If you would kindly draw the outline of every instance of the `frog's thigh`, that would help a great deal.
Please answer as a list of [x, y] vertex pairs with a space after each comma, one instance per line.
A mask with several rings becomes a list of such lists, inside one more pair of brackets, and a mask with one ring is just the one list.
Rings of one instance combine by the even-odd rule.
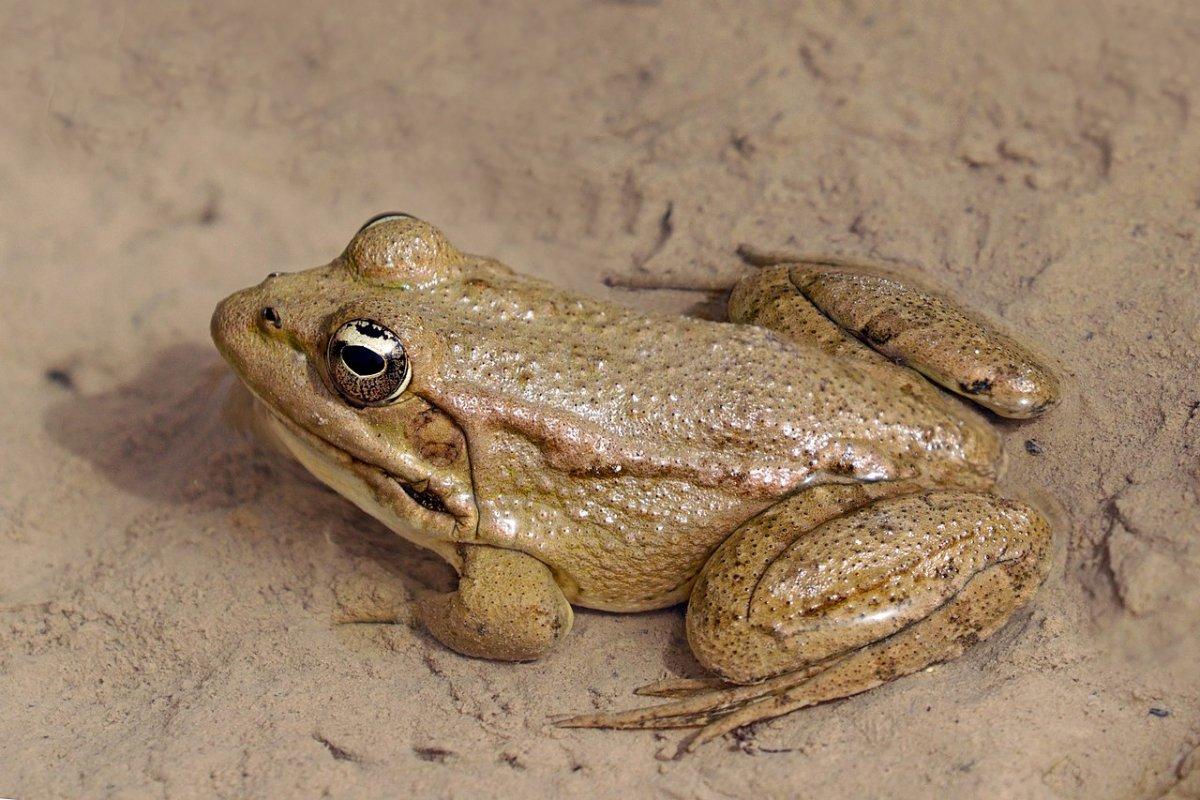
[[742, 256], [762, 269], [737, 284], [730, 299], [730, 319], [771, 328], [792, 339], [814, 343], [835, 354], [862, 354], [846, 341], [849, 332], [886, 357], [907, 364], [935, 382], [1002, 415], [1021, 418], [1038, 415], [1056, 403], [1061, 392], [1056, 376], [1041, 360], [1022, 345], [981, 318], [967, 312], [944, 295], [880, 268], [831, 259], [810, 259], [784, 254], [754, 252], [743, 248]]
[[844, 328], [854, 332], [879, 352], [907, 364], [945, 388], [1007, 417], [1024, 418], [1039, 415], [1057, 402], [1061, 391], [1056, 376], [1036, 355], [983, 319], [969, 313], [941, 293], [921, 287], [898, 276], [872, 268], [846, 264], [797, 263], [790, 267], [791, 280], [820, 311]]
[[768, 328], [791, 341], [815, 346], [835, 357], [860, 359], [885, 365], [887, 360], [860, 342], [816, 308], [799, 290], [791, 279], [790, 266], [769, 266], [758, 270], [739, 281], [732, 291], [728, 305], [728, 314], [731, 321]]
[[524, 553], [479, 545], [463, 545], [462, 550], [463, 562], [457, 591], [428, 597], [420, 605], [420, 616], [427, 629], [443, 644], [465, 655], [508, 661], [533, 660], [545, 654], [570, 631], [573, 619], [572, 609], [550, 571], [543, 563]]
[[[1043, 516], [1028, 506], [985, 493], [933, 491], [882, 500], [823, 523], [809, 532], [794, 527], [786, 508], [751, 520], [715, 553], [697, 581], [686, 617], [689, 642], [700, 663], [733, 683], [752, 683], [806, 668], [821, 669], [802, 687], [811, 703], [854, 694], [889, 679], [958, 655], [967, 644], [990, 634], [1031, 595], [1044, 576], [1050, 533]], [[790, 534], [792, 541], [785, 549], [777, 545]]]

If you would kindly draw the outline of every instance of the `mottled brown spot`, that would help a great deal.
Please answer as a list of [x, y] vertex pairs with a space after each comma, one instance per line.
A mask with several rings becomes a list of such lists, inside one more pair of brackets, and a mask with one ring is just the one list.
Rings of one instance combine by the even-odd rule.
[[434, 466], [446, 467], [458, 460], [465, 451], [465, 443], [462, 433], [449, 417], [434, 409], [427, 409], [409, 419], [407, 434], [421, 456]]
[[984, 394], [988, 392], [992, 389], [993, 384], [990, 379], [980, 379], [969, 382], [960, 382], [959, 387], [963, 393], [971, 396]]

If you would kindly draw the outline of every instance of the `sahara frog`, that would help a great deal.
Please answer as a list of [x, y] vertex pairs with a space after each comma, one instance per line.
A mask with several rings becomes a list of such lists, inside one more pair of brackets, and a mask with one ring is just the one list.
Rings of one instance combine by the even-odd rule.
[[1051, 530], [1036, 509], [993, 492], [1002, 457], [998, 437], [982, 417], [932, 384], [1008, 417], [1033, 417], [1056, 403], [1059, 390], [1055, 375], [1024, 347], [940, 294], [893, 274], [855, 264], [748, 253], [756, 268], [731, 291], [728, 323], [642, 313], [563, 291], [487, 258], [461, 253], [434, 227], [407, 214], [386, 214], [369, 221], [329, 265], [277, 274], [220, 302], [211, 323], [218, 349], [255, 396], [261, 427], [318, 478], [404, 537], [443, 556], [460, 574], [457, 591], [423, 599], [418, 615], [434, 637], [461, 654], [501, 660], [536, 660], [565, 639], [572, 625], [572, 605], [631, 613], [686, 602], [687, 642], [712, 679], [662, 681], [639, 691], [670, 700], [649, 708], [568, 718], [561, 725], [629, 728], [700, 727], [690, 747], [749, 723], [859, 692], [956, 655], [995, 630], [1032, 595], [1046, 573]]

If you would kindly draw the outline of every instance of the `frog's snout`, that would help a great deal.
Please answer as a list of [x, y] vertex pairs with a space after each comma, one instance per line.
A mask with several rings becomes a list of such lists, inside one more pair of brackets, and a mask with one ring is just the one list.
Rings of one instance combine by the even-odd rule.
[[234, 362], [240, 357], [245, 358], [252, 351], [255, 342], [263, 337], [277, 335], [283, 332], [287, 314], [280, 304], [267, 297], [260, 287], [254, 287], [234, 293], [217, 304], [210, 322], [211, 336], [218, 349], [227, 360]]

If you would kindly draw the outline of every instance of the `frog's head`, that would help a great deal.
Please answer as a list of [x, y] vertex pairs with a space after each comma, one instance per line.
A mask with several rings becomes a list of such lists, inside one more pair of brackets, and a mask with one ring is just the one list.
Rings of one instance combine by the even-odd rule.
[[213, 313], [211, 328], [216, 346], [260, 402], [256, 404], [257, 426], [320, 479], [393, 529], [436, 550], [455, 562], [449, 542], [473, 531], [477, 521], [465, 439], [460, 428], [430, 400], [429, 385], [436, 380], [443, 346], [437, 333], [426, 326], [407, 297], [453, 279], [466, 259], [435, 228], [407, 214], [384, 214], [369, 221], [355, 235], [342, 255], [326, 266], [295, 273], [273, 273], [261, 283], [224, 299]]

